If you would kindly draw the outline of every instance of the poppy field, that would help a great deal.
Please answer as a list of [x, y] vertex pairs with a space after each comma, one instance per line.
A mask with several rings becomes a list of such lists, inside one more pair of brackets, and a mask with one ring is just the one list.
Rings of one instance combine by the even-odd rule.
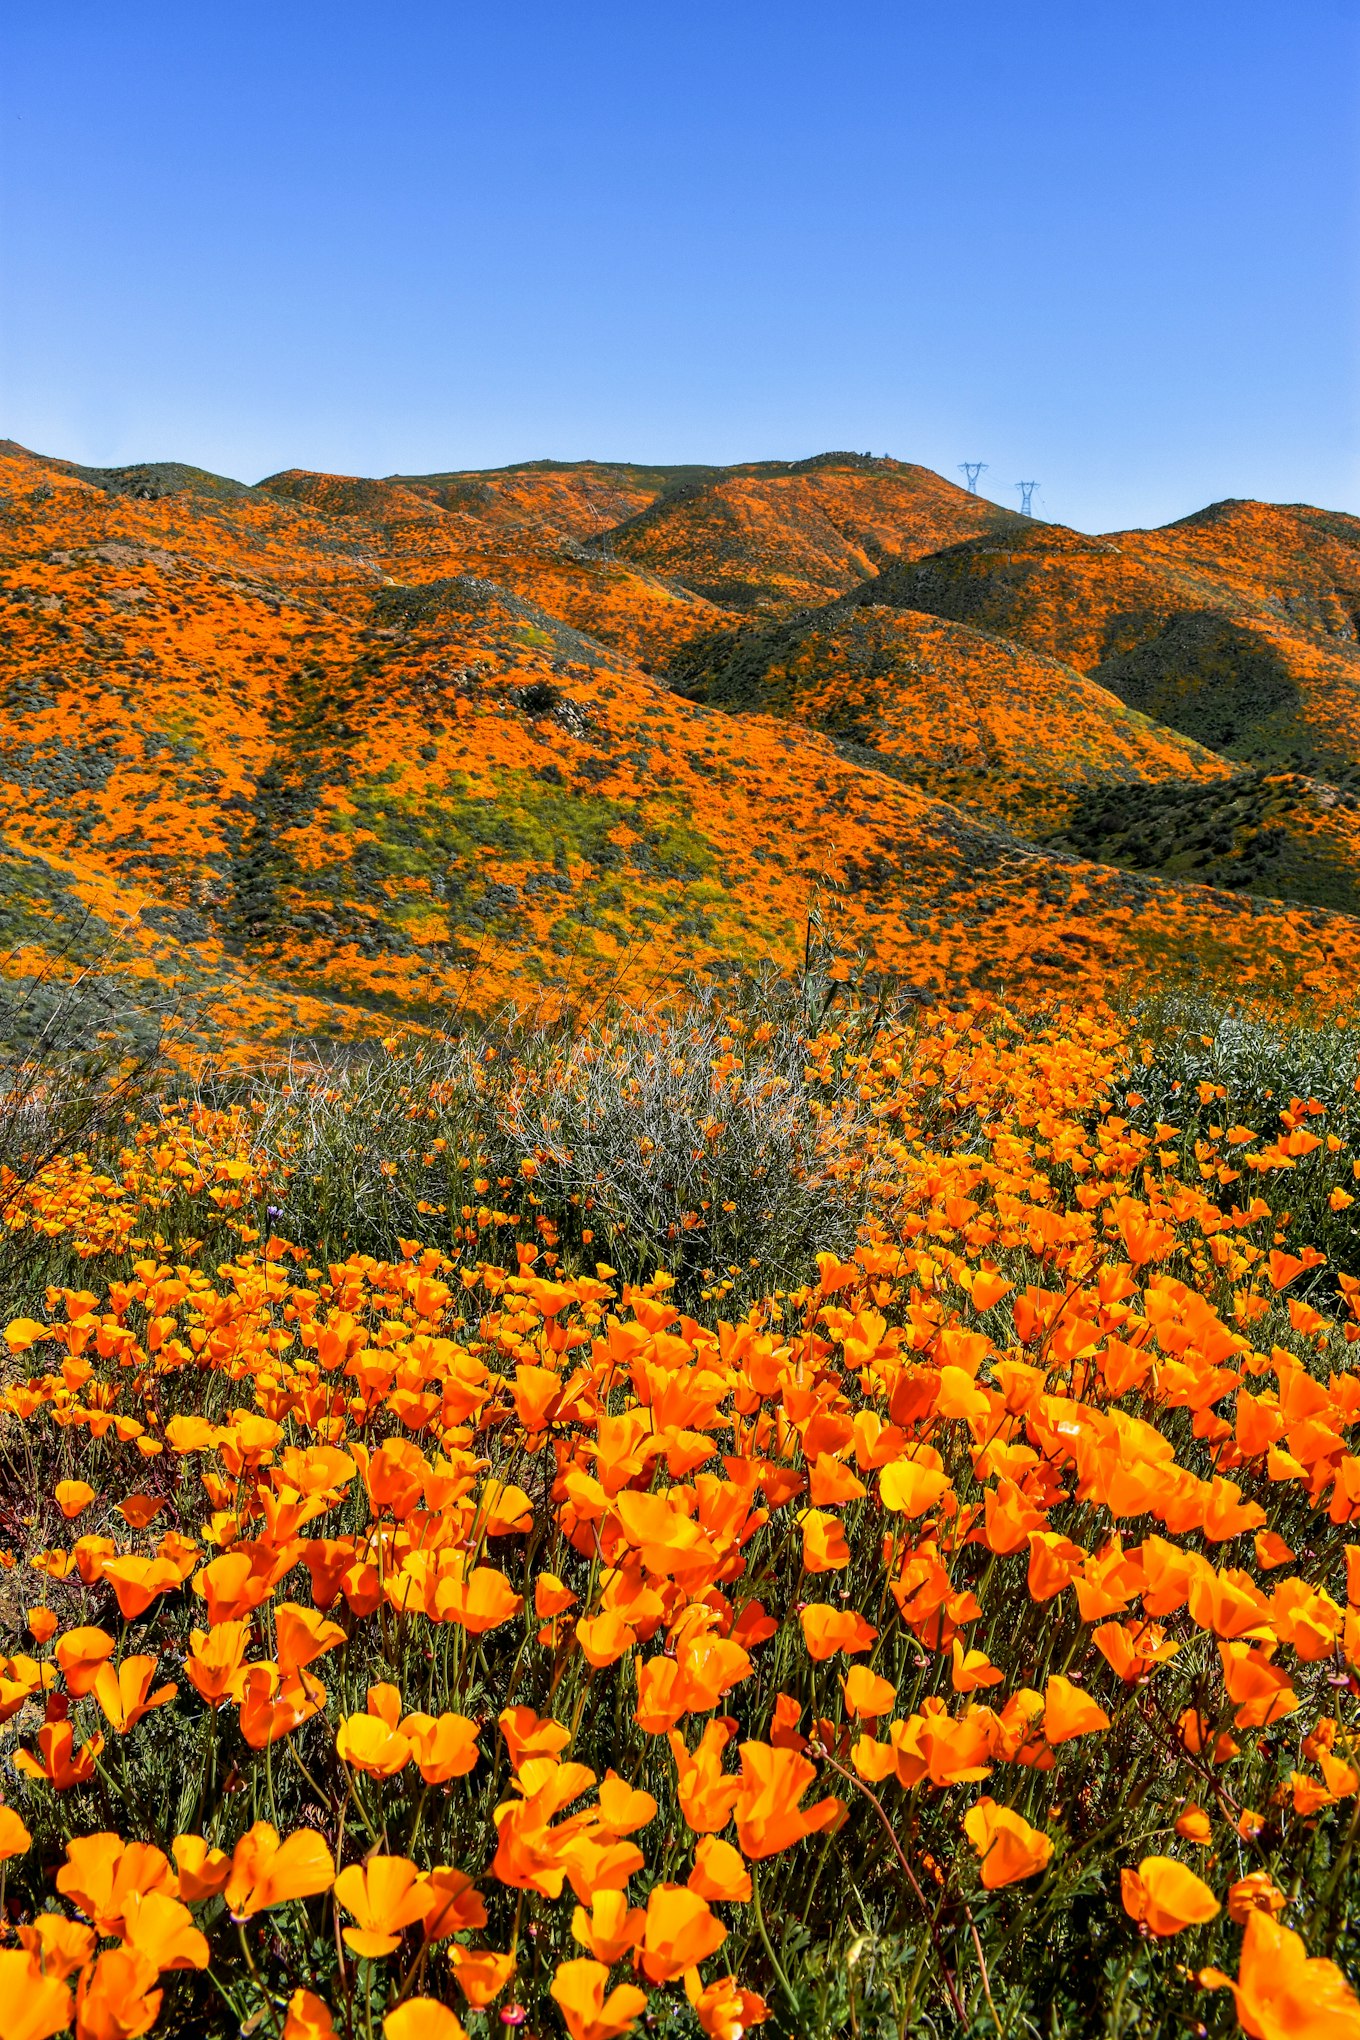
[[1342, 2036], [1360, 2032], [1355, 1846], [1360, 1820], [1359, 1276], [1348, 1214], [1360, 1192], [1360, 1066], [1344, 1015], [1319, 1032], [1224, 1016], [1009, 1007], [982, 995], [897, 1011], [832, 980], [813, 1009], [730, 1003], [464, 1043], [455, 1056], [395, 1035], [367, 1067], [301, 1065], [189, 1094], [124, 1095], [76, 1141], [43, 1140], [41, 1100], [10, 1116], [3, 1181], [7, 1352], [0, 1447], [2, 2033], [126, 2040], [143, 2033], [452, 2040], [468, 2035], [1069, 2033]]

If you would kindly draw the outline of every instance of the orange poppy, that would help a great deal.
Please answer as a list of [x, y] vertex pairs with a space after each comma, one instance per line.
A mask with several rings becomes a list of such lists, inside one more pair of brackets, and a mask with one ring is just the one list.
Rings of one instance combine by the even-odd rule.
[[337, 1623], [328, 1620], [313, 1609], [294, 1603], [278, 1603], [273, 1611], [275, 1628], [275, 1659], [282, 1674], [288, 1675], [300, 1670], [345, 1641], [345, 1632]]
[[896, 1699], [896, 1688], [887, 1680], [862, 1666], [853, 1666], [842, 1682], [846, 1709], [851, 1716], [865, 1719], [871, 1722], [891, 1711]]
[[1049, 1744], [1055, 1746], [1084, 1735], [1107, 1730], [1111, 1720], [1099, 1704], [1063, 1675], [1055, 1674], [1048, 1679], [1044, 1699], [1044, 1737]]
[[726, 1825], [741, 1788], [739, 1777], [722, 1772], [722, 1755], [734, 1731], [729, 1721], [721, 1719], [707, 1723], [695, 1752], [691, 1756], [681, 1735], [673, 1729], [669, 1738], [677, 1772], [677, 1794], [681, 1811], [689, 1827], [698, 1833], [716, 1832]]
[[130, 1947], [117, 1947], [100, 1953], [92, 1970], [81, 1978], [77, 1995], [77, 2034], [90, 2040], [133, 2040], [150, 2029], [159, 2014], [163, 1993], [155, 1987], [158, 1972], [150, 1958]]
[[81, 1697], [91, 1690], [99, 1668], [115, 1651], [115, 1639], [100, 1627], [82, 1627], [67, 1632], [58, 1639], [55, 1648], [55, 1658], [65, 1680], [67, 1691], [74, 1697]]
[[299, 1988], [293, 1994], [288, 2003], [280, 2040], [335, 2040], [335, 2028], [331, 2012], [324, 2002], [312, 1992]]
[[469, 2040], [465, 2028], [451, 2009], [439, 2001], [423, 1997], [414, 1997], [406, 2000], [383, 2017], [383, 2032], [386, 2040]]
[[658, 1885], [649, 1894], [641, 1950], [641, 1966], [648, 1979], [655, 1984], [673, 1982], [716, 1950], [727, 1939], [727, 1931], [712, 1913], [706, 1900], [688, 1888], [672, 1885]]
[[124, 1903], [122, 1935], [126, 1945], [143, 1955], [153, 1964], [157, 1972], [185, 1969], [201, 1970], [209, 1964], [209, 1949], [206, 1937], [194, 1924], [187, 1905], [163, 1891], [129, 1893]]
[[1279, 1890], [1267, 1873], [1258, 1871], [1249, 1873], [1229, 1886], [1227, 1897], [1227, 1908], [1230, 1919], [1239, 1925], [1245, 1925], [1254, 1910], [1263, 1910], [1275, 1917], [1284, 1910], [1287, 1903], [1285, 1894]]
[[239, 1679], [239, 1724], [243, 1737], [252, 1749], [263, 1749], [290, 1733], [319, 1712], [325, 1704], [325, 1690], [317, 1679], [305, 1671], [284, 1679], [273, 1662], [246, 1666]]
[[882, 1468], [879, 1477], [879, 1492], [881, 1503], [886, 1510], [912, 1518], [923, 1514], [940, 1500], [950, 1485], [948, 1474], [913, 1459], [899, 1459]]
[[992, 1665], [986, 1653], [975, 1649], [966, 1649], [956, 1636], [951, 1643], [951, 1683], [954, 1691], [962, 1694], [996, 1685], [1002, 1681], [1003, 1673]]
[[375, 1714], [361, 1713], [342, 1720], [336, 1732], [336, 1752], [354, 1770], [384, 1779], [394, 1776], [410, 1761], [412, 1750], [410, 1741]]
[[573, 1915], [572, 1937], [599, 1962], [611, 1967], [637, 1946], [646, 1924], [646, 1913], [640, 1908], [630, 1909], [625, 1892], [601, 1890], [594, 1894], [590, 1911], [578, 1905]]
[[121, 1934], [128, 1900], [156, 1892], [172, 1897], [177, 1881], [165, 1854], [154, 1846], [137, 1842], [127, 1843], [116, 1833], [106, 1831], [72, 1840], [67, 1846], [66, 1859], [55, 1878], [56, 1889], [89, 1918], [101, 1935]]
[[739, 1844], [746, 1858], [757, 1861], [793, 1845], [810, 1833], [834, 1828], [844, 1816], [844, 1804], [835, 1797], [824, 1798], [805, 1810], [799, 1803], [817, 1776], [814, 1764], [795, 1750], [775, 1748], [749, 1740], [740, 1747], [741, 1779], [734, 1810]]
[[17, 1930], [22, 1946], [36, 1956], [44, 1975], [63, 1981], [89, 1965], [94, 1957], [97, 1937], [93, 1929], [70, 1920], [55, 1912], [39, 1913], [31, 1924], [21, 1925]]
[[516, 1963], [514, 1954], [480, 1950], [474, 1951], [455, 1943], [449, 1953], [456, 1980], [472, 2008], [481, 2010], [505, 1988], [515, 1970]]
[[181, 1586], [183, 1577], [179, 1567], [167, 1557], [124, 1556], [105, 1560], [101, 1576], [113, 1587], [120, 1613], [126, 1622], [143, 1614], [153, 1601]]
[[9, 1807], [0, 1805], [0, 1864], [26, 1852], [31, 1848], [32, 1837], [20, 1817]]
[[245, 1653], [249, 1643], [250, 1623], [247, 1619], [217, 1623], [208, 1633], [195, 1628], [191, 1633], [191, 1649], [185, 1663], [186, 1676], [202, 1698], [215, 1709], [228, 1698], [239, 1699]]
[[1162, 1855], [1143, 1858], [1136, 1872], [1125, 1868], [1121, 1873], [1122, 1898], [1126, 1912], [1156, 1937], [1168, 1937], [1192, 1925], [1207, 1923], [1222, 1909], [1209, 1887], [1182, 1863]]
[[403, 1857], [370, 1855], [362, 1865], [350, 1865], [337, 1875], [333, 1888], [336, 1899], [359, 1925], [343, 1929], [344, 1942], [358, 1955], [375, 1960], [395, 1950], [405, 1929], [424, 1918], [429, 1904], [421, 1874], [414, 1863]]
[[703, 1835], [696, 1845], [694, 1865], [687, 1880], [687, 1888], [710, 1902], [746, 1902], [753, 1892], [751, 1878], [741, 1853], [731, 1844], [712, 1835]]
[[165, 1506], [164, 1499], [146, 1494], [133, 1494], [118, 1505], [118, 1511], [130, 1528], [137, 1530], [144, 1529]]
[[276, 1829], [268, 1822], [256, 1822], [235, 1845], [231, 1872], [223, 1891], [231, 1917], [242, 1921], [261, 1911], [297, 1899], [329, 1890], [335, 1878], [334, 1863], [323, 1839], [313, 1829], [302, 1827], [281, 1841]]
[[55, 1720], [45, 1724], [37, 1734], [38, 1756], [21, 1749], [14, 1752], [11, 1760], [16, 1768], [33, 1778], [45, 1780], [59, 1790], [66, 1790], [87, 1783], [94, 1774], [96, 1761], [104, 1746], [103, 1734], [97, 1731], [78, 1750], [74, 1746], [74, 1732], [70, 1721]]
[[154, 1693], [149, 1690], [158, 1663], [154, 1656], [141, 1655], [125, 1659], [117, 1669], [108, 1661], [100, 1666], [93, 1681], [92, 1694], [110, 1724], [120, 1734], [126, 1734], [149, 1712], [176, 1698], [179, 1690], [173, 1681], [162, 1684]]
[[843, 1569], [849, 1565], [851, 1556], [841, 1519], [825, 1510], [810, 1508], [803, 1511], [799, 1520], [803, 1534], [802, 1563], [805, 1571], [814, 1574]]
[[0, 1999], [6, 2007], [6, 2032], [10, 2040], [48, 2040], [71, 2024], [71, 1993], [57, 1974], [44, 1974], [35, 1955], [26, 1947], [0, 1951]]
[[211, 1846], [200, 1836], [185, 1833], [174, 1838], [172, 1850], [178, 1872], [178, 1896], [191, 1904], [216, 1896], [224, 1888], [232, 1869], [232, 1859], [221, 1850]]
[[403, 1717], [398, 1734], [406, 1741], [423, 1781], [428, 1784], [443, 1783], [454, 1777], [466, 1775], [475, 1767], [479, 1753], [477, 1724], [461, 1714], [444, 1713], [436, 1717], [418, 1713]]
[[825, 1603], [809, 1603], [802, 1608], [800, 1617], [808, 1655], [816, 1662], [826, 1661], [840, 1651], [853, 1654], [870, 1649], [878, 1634], [877, 1630], [853, 1610], [841, 1609]]
[[541, 1718], [529, 1706], [522, 1705], [504, 1709], [498, 1718], [498, 1726], [510, 1752], [512, 1765], [516, 1768], [532, 1757], [556, 1756], [571, 1742], [571, 1731], [550, 1716]]
[[964, 1832], [982, 1859], [980, 1873], [983, 1886], [989, 1891], [1037, 1875], [1047, 1867], [1054, 1849], [1051, 1840], [1012, 1810], [997, 1804], [990, 1796], [984, 1796], [963, 1817]]
[[432, 1941], [463, 1931], [485, 1927], [487, 1918], [486, 1908], [471, 1879], [458, 1870], [445, 1866], [437, 1866], [426, 1874], [423, 1887], [426, 1904], [423, 1925], [425, 1937]]
[[576, 1639], [587, 1662], [595, 1669], [604, 1669], [625, 1655], [636, 1645], [637, 1637], [635, 1630], [616, 1612], [606, 1609], [593, 1618], [579, 1618], [573, 1627]]
[[1207, 1988], [1231, 1988], [1242, 2028], [1263, 2040], [1341, 2040], [1360, 2031], [1360, 2004], [1339, 1967], [1326, 1958], [1308, 1958], [1302, 1938], [1275, 1920], [1267, 1910], [1253, 1909], [1247, 1917], [1236, 1981], [1216, 1969], [1201, 1970], [1198, 1981]]
[[[632, 1985], [620, 1984], [607, 1994], [609, 1970], [604, 1963], [588, 1958], [577, 1958], [560, 1963], [549, 1991], [560, 2009], [571, 2040], [616, 2040], [616, 2036], [628, 2032], [647, 2005], [646, 1993]], [[425, 2036], [403, 2033], [390, 2036], [390, 2040], [425, 2040]], [[441, 2036], [433, 2035], [430, 2040], [441, 2040]]]
[[685, 1977], [685, 1989], [703, 2033], [711, 2040], [741, 2040], [747, 2029], [769, 2018], [769, 2007], [757, 1993], [744, 1989], [730, 1976], [720, 1976], [706, 1986], [702, 1985], [697, 1971], [689, 1971]]

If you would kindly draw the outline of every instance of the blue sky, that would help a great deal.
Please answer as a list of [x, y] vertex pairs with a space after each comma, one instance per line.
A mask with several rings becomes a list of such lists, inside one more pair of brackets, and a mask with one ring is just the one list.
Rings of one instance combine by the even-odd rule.
[[796, 457], [836, 446], [918, 460], [951, 474], [965, 457], [988, 461], [983, 490], [1013, 504], [1016, 479], [1039, 479], [1038, 512], [1088, 529], [1164, 521], [1227, 494], [1359, 508], [1360, 0], [879, 0], [631, 0], [631, 4], [439, 0], [232, 0], [225, 6], [66, 0], [6, 9], [0, 37], [0, 434], [91, 464], [177, 457], [250, 480], [288, 464], [368, 474], [504, 463], [543, 455], [674, 462]]

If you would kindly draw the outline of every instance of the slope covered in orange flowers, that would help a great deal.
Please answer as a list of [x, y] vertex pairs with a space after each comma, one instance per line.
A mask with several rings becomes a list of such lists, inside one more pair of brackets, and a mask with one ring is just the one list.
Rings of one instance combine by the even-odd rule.
[[1057, 659], [991, 633], [921, 613], [858, 602], [851, 597], [757, 631], [731, 632], [701, 643], [672, 669], [686, 694], [711, 705], [778, 715], [824, 731], [850, 756], [865, 759], [923, 788], [1009, 822], [1026, 833], [1055, 828], [1091, 794], [1128, 783], [1215, 786], [1231, 777], [1230, 764], [1202, 746], [1141, 714]]
[[[1065, 660], [902, 605], [903, 576], [950, 573], [1000, 538], [893, 565], [1003, 515], [922, 470], [846, 459], [739, 469], [714, 484], [689, 471], [542, 464], [492, 475], [365, 479], [287, 473], [253, 489], [171, 464], [95, 472], [7, 447], [0, 453], [0, 572], [5, 602], [0, 834], [9, 976], [30, 977], [45, 956], [91, 961], [114, 944], [137, 1000], [176, 1007], [197, 1042], [370, 1032], [401, 1018], [441, 1025], [456, 1008], [556, 1004], [620, 987], [656, 997], [686, 977], [797, 961], [815, 913], [842, 954], [925, 989], [972, 982], [1045, 989], [1191, 969], [1326, 996], [1353, 981], [1360, 943], [1348, 893], [1300, 890], [1284, 905], [1181, 882], [1172, 858], [1128, 854], [1122, 817], [1090, 817], [1104, 787], [1169, 785], [1236, 799], [1232, 763], [1127, 708]], [[758, 516], [769, 601], [789, 614], [743, 613], [752, 585], [712, 574], [711, 523], [691, 521], [713, 492]], [[756, 674], [746, 695], [687, 700], [665, 677], [689, 664]], [[690, 559], [637, 557], [663, 518], [696, 534]], [[795, 597], [833, 595], [848, 582], [892, 600], [792, 614]], [[1350, 871], [1349, 809], [1331, 802], [1325, 855]], [[1029, 526], [1003, 543], [1026, 558], [1078, 541]], [[618, 525], [589, 538], [596, 512]]]
[[754, 464], [667, 491], [612, 534], [612, 549], [635, 563], [671, 577], [713, 601], [742, 610], [784, 608], [822, 601], [856, 587], [893, 561], [910, 560], [976, 534], [1008, 531], [1024, 524], [1017, 515], [961, 490], [927, 469], [881, 457], [831, 454], [789, 465]]
[[1160, 530], [1094, 537], [1038, 523], [1002, 537], [985, 536], [888, 570], [862, 591], [862, 600], [931, 613], [1003, 635], [1062, 660], [1109, 687], [1125, 701], [1232, 758], [1302, 766], [1328, 777], [1350, 777], [1360, 766], [1360, 520], [1301, 507], [1227, 501]]

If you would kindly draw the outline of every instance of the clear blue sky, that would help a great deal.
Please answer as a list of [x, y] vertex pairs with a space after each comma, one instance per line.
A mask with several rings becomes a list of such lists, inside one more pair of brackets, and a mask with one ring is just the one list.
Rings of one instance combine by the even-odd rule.
[[1228, 494], [1359, 508], [1360, 0], [542, 0], [117, 0], [66, 0], [5, 8], [0, 38], [0, 431], [40, 450], [100, 464], [174, 456], [250, 480], [288, 464], [367, 474], [495, 464], [542, 456], [718, 462], [847, 448], [919, 460], [949, 473], [967, 456], [990, 462], [983, 489], [1011, 503], [1015, 479], [1038, 478], [1040, 513], [1091, 529], [1161, 521]]

